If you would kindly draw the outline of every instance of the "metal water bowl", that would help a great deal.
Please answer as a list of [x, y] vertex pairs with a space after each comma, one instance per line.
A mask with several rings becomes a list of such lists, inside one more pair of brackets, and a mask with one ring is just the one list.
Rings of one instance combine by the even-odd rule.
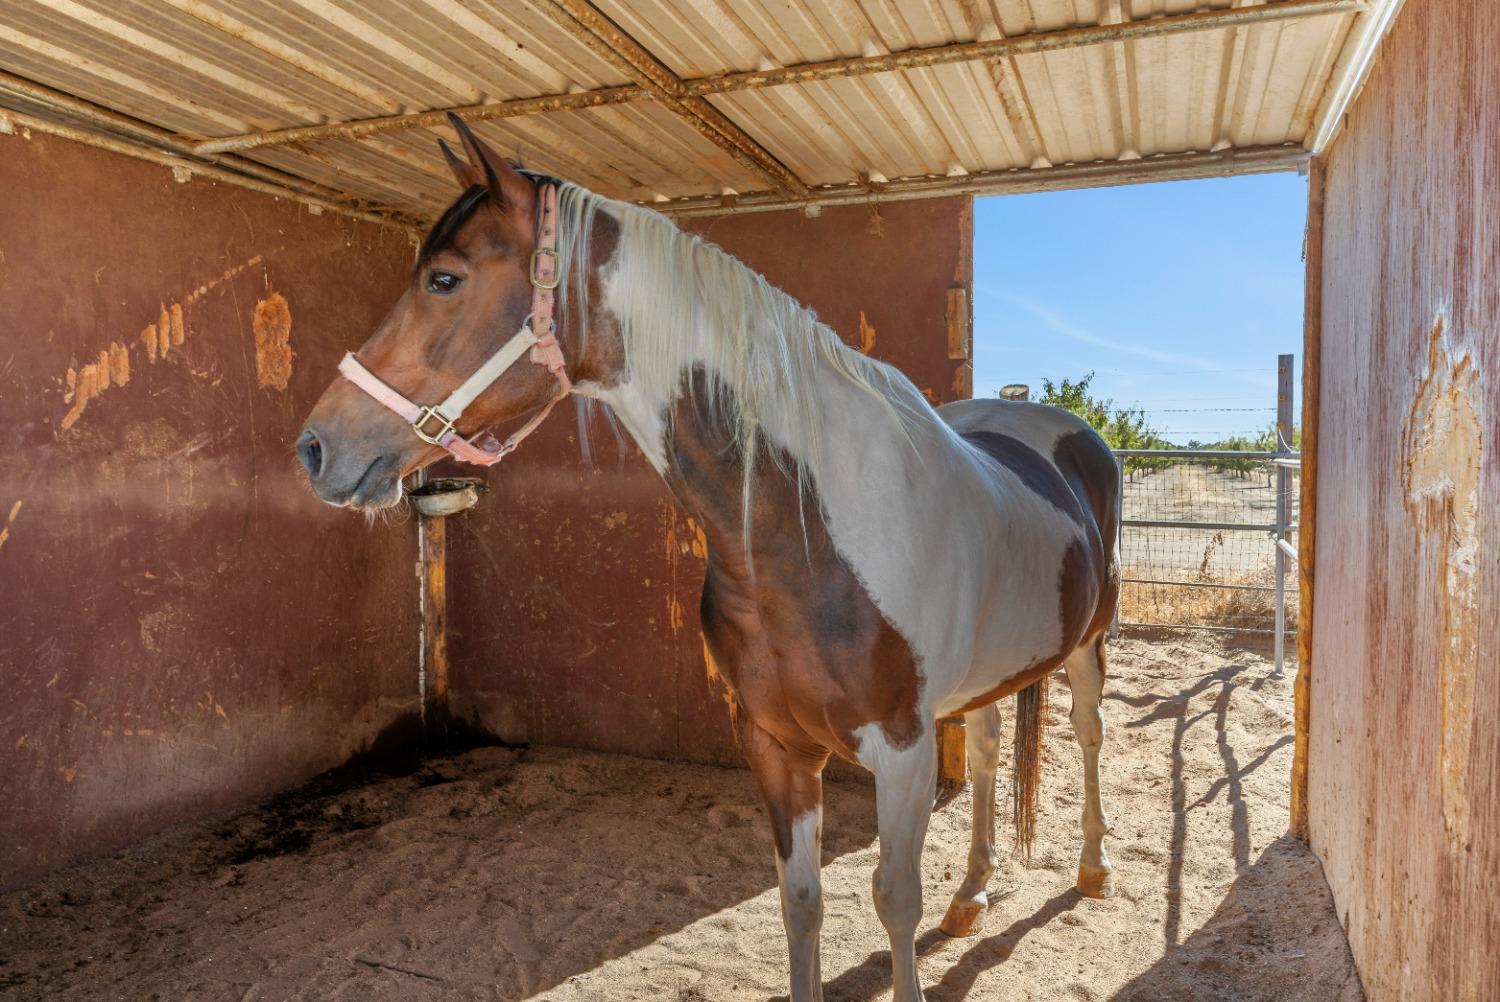
[[489, 492], [489, 488], [479, 478], [456, 477], [433, 479], [409, 492], [410, 503], [424, 516], [439, 518], [469, 510], [477, 504], [481, 495]]

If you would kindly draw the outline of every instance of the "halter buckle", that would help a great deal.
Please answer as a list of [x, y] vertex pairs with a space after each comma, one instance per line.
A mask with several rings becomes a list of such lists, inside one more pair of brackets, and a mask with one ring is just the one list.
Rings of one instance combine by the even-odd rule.
[[[429, 406], [421, 409], [418, 419], [411, 426], [418, 437], [429, 444], [441, 446], [443, 437], [454, 431], [454, 423], [457, 419], [450, 419], [437, 410], [437, 406]], [[432, 419], [437, 419], [442, 425], [435, 435], [430, 435], [424, 431], [423, 425]]]
[[[560, 282], [560, 255], [556, 250], [548, 248], [538, 248], [533, 250], [530, 260], [530, 280], [534, 287], [543, 290], [553, 290], [557, 288]], [[538, 269], [539, 260], [544, 256], [552, 258], [553, 274], [550, 279], [545, 279], [540, 276]]]

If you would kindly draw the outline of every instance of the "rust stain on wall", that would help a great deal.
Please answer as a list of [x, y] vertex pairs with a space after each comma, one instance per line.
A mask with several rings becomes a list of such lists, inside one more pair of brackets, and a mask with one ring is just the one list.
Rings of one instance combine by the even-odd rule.
[[1450, 850], [1461, 851], [1469, 844], [1468, 766], [1473, 728], [1475, 673], [1478, 651], [1478, 596], [1476, 563], [1481, 531], [1479, 497], [1483, 434], [1476, 408], [1478, 372], [1468, 351], [1455, 352], [1445, 335], [1445, 318], [1439, 313], [1429, 336], [1427, 362], [1403, 430], [1401, 451], [1403, 503], [1417, 530], [1441, 534], [1444, 555], [1439, 568], [1439, 599], [1443, 613], [1439, 653], [1441, 733], [1440, 776], [1444, 828]]
[[859, 314], [859, 350], [863, 353], [868, 355], [874, 348], [876, 341], [876, 330], [868, 321], [865, 313], [861, 310]]
[[181, 301], [161, 306], [156, 320], [146, 325], [131, 343], [112, 342], [95, 360], [76, 368], [70, 366], [65, 375], [64, 403], [72, 405], [61, 421], [62, 430], [70, 430], [83, 415], [89, 403], [112, 386], [124, 386], [131, 378], [130, 350], [138, 344], [145, 350], [149, 361], [153, 363], [168, 356], [172, 348], [184, 345], [187, 336], [184, 307], [230, 279], [261, 262], [264, 256], [256, 255], [240, 265], [230, 268], [217, 278], [196, 288]]
[[113, 385], [122, 386], [130, 381], [129, 348], [113, 341], [106, 349], [101, 350], [95, 361], [88, 363], [77, 369], [70, 367], [66, 373], [64, 402], [73, 404], [62, 420], [61, 427], [65, 430], [71, 428], [83, 414], [89, 403]]
[[0, 527], [0, 547], [3, 547], [5, 543], [9, 538], [11, 526], [14, 524], [23, 504], [22, 500], [18, 500], [13, 503], [10, 509], [4, 525]]
[[293, 353], [290, 345], [291, 317], [288, 303], [280, 293], [273, 293], [268, 297], [258, 302], [255, 307], [252, 326], [255, 333], [257, 378], [260, 387], [271, 387], [284, 392], [291, 376]]

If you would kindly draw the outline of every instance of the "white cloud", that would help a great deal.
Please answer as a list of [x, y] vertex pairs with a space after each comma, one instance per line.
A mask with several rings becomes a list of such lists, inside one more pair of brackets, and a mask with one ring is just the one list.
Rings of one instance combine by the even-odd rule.
[[1178, 367], [1214, 373], [1256, 386], [1275, 386], [1275, 378], [1269, 374], [1227, 371], [1222, 364], [1198, 355], [1163, 350], [1103, 336], [1073, 323], [1052, 309], [1008, 291], [985, 287], [979, 291], [990, 296], [1010, 302], [1033, 316], [1049, 331], [1059, 336], [1099, 348]]

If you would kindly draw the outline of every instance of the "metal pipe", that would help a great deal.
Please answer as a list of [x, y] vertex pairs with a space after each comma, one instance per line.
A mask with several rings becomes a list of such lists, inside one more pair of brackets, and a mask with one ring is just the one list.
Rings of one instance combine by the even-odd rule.
[[[1287, 565], [1286, 550], [1290, 549], [1285, 538], [1288, 519], [1287, 492], [1289, 488], [1289, 476], [1286, 468], [1279, 464], [1275, 466], [1275, 537], [1276, 550], [1274, 555], [1275, 593], [1275, 641], [1274, 650], [1275, 672], [1278, 676], [1284, 672], [1285, 656], [1286, 591], [1285, 584]], [[1293, 380], [1293, 355], [1281, 354], [1278, 358], [1277, 434], [1279, 449], [1285, 451], [1289, 449], [1294, 435], [1292, 412]]]
[[1258, 451], [1175, 449], [1119, 449], [1114, 451], [1116, 455], [1131, 458], [1170, 458], [1193, 459], [1248, 459], [1273, 461], [1279, 457], [1286, 457], [1288, 453], [1276, 451]]
[[[392, 214], [382, 216], [345, 205], [338, 192], [316, 183], [240, 157], [197, 153], [190, 142], [177, 134], [9, 72], [0, 69], [0, 89], [48, 111], [68, 116], [83, 123], [180, 158], [178, 164], [205, 174], [200, 168], [208, 164], [217, 165], [234, 174], [254, 179], [287, 191], [277, 192], [280, 197], [301, 196], [324, 208], [358, 218], [373, 219], [410, 229], [416, 224]], [[4, 114], [19, 120], [26, 112], [0, 110]], [[34, 124], [27, 125], [40, 131], [50, 131]]]
[[1215, 582], [1193, 581], [1179, 581], [1156, 579], [1121, 578], [1121, 584], [1135, 584], [1197, 588], [1208, 588], [1228, 590], [1270, 592], [1275, 590], [1272, 586], [1230, 584]]
[[1323, 153], [1341, 125], [1346, 111], [1359, 91], [1373, 63], [1375, 53], [1405, 0], [1370, 0], [1369, 4], [1356, 21], [1339, 55], [1305, 143], [1306, 148], [1313, 153]]
[[1183, 630], [1193, 630], [1224, 633], [1266, 635], [1273, 631], [1263, 628], [1226, 627], [1206, 625], [1122, 622], [1120, 628], [1143, 629]]
[[1272, 533], [1277, 530], [1276, 524], [1252, 524], [1213, 522], [1198, 522], [1167, 520], [1126, 519], [1121, 522], [1122, 527], [1143, 528], [1182, 528], [1220, 531], [1225, 530], [1240, 530]]
[[640, 100], [647, 96], [645, 89], [637, 85], [624, 85], [574, 93], [538, 96], [485, 104], [471, 105], [413, 114], [383, 116], [341, 123], [287, 128], [200, 141], [193, 145], [193, 151], [203, 154], [280, 144], [299, 143], [332, 139], [357, 139], [384, 132], [446, 125], [446, 116], [450, 112], [467, 121], [478, 121], [526, 116], [559, 111], [575, 111]]
[[[1283, 0], [1279, 2], [1164, 16], [1120, 23], [1092, 25], [1037, 32], [991, 40], [913, 48], [880, 55], [841, 58], [745, 72], [729, 72], [685, 80], [651, 70], [659, 84], [680, 99], [909, 69], [1002, 58], [1191, 32], [1226, 29], [1276, 21], [1366, 10], [1367, 0]], [[581, 92], [546, 95], [320, 125], [269, 130], [204, 140], [193, 147], [202, 154], [247, 149], [268, 145], [361, 137], [383, 132], [440, 125], [449, 111], [471, 121], [586, 109], [647, 99], [655, 96], [648, 87], [637, 84]]]
[[894, 179], [875, 192], [855, 182], [814, 187], [806, 198], [799, 199], [768, 191], [731, 196], [701, 196], [642, 204], [679, 219], [742, 213], [776, 211], [807, 206], [872, 205], [949, 195], [981, 195], [1014, 194], [1163, 181], [1297, 171], [1306, 163], [1309, 155], [1297, 145], [1285, 145], [1206, 152], [1167, 154], [1139, 160], [1098, 161], [1036, 169], [1026, 168], [976, 172], [960, 176], [925, 176]]

